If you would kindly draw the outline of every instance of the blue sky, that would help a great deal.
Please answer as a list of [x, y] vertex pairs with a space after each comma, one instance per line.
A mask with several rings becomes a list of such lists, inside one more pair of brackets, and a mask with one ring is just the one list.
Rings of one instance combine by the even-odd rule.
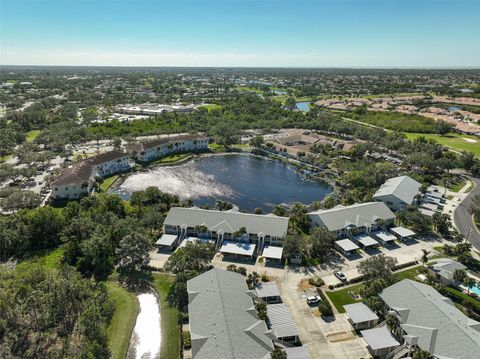
[[155, 66], [252, 66], [319, 67], [480, 67], [480, 0], [153, 0], [0, 0], [0, 64]]

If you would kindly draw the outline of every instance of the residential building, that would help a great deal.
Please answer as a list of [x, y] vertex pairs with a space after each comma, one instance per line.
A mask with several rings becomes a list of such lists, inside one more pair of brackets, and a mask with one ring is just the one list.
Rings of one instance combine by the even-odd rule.
[[275, 338], [283, 342], [294, 344], [299, 343], [299, 331], [289, 310], [287, 305], [283, 303], [279, 303], [277, 304], [271, 304], [267, 305], [267, 318], [268, 327], [274, 332]]
[[237, 273], [214, 268], [186, 282], [187, 284], [189, 321], [193, 359], [211, 359], [215, 358], [230, 359], [259, 359], [268, 358], [270, 353], [274, 348], [272, 341], [275, 337], [274, 333], [266, 327], [266, 323], [258, 318], [253, 299], [254, 294], [248, 288], [243, 276]]
[[468, 268], [461, 263], [455, 261], [451, 259], [444, 258], [439, 259], [433, 264], [428, 267], [430, 272], [436, 276], [444, 285], [454, 285], [459, 284], [454, 279], [454, 274], [456, 270], [465, 270]]
[[308, 213], [311, 225], [314, 227], [325, 227], [331, 232], [335, 234], [337, 238], [344, 238], [363, 233], [369, 233], [377, 230], [383, 227], [387, 227], [393, 223], [395, 216], [393, 212], [382, 202], [368, 202], [345, 206], [340, 205], [328, 210], [320, 210]]
[[120, 151], [111, 151], [82, 160], [75, 163], [71, 167], [64, 169], [61, 173], [52, 183], [52, 199], [77, 199], [89, 194], [92, 190], [95, 178], [104, 178], [117, 173], [128, 171], [130, 167], [128, 154]]
[[186, 208], [180, 207], [174, 207], [170, 209], [164, 222], [163, 232], [167, 234], [173, 234], [179, 237], [180, 242], [186, 237], [196, 237], [212, 239], [215, 241], [216, 248], [225, 253], [229, 253], [237, 255], [253, 256], [256, 247], [258, 254], [262, 251], [265, 246], [277, 246], [281, 247], [283, 238], [287, 235], [289, 218], [276, 216], [271, 214], [267, 215], [262, 215], [242, 213], [235, 210], [223, 211], [201, 209], [197, 207]]
[[[385, 358], [389, 354], [391, 354], [394, 350], [400, 346], [400, 344], [391, 333], [386, 326], [379, 326], [381, 327], [364, 330], [360, 332], [363, 338], [366, 343], [369, 350], [373, 357], [378, 358]], [[397, 358], [403, 357], [402, 355]]]
[[203, 151], [208, 149], [209, 139], [206, 137], [199, 135], [180, 135], [182, 136], [166, 137], [138, 143], [128, 147], [128, 151], [138, 162], [147, 162], [175, 153], [190, 152]]
[[439, 359], [451, 358], [460, 359], [477, 359], [480, 352], [480, 323], [468, 317], [454, 305], [451, 300], [443, 296], [431, 286], [408, 279], [404, 279], [383, 290], [380, 296], [389, 311], [398, 317], [400, 324], [399, 332], [405, 341], [404, 346], [414, 350], [417, 346], [421, 349], [429, 352], [432, 357]]
[[390, 178], [381, 186], [373, 196], [374, 201], [380, 201], [386, 204], [393, 211], [402, 210], [407, 206], [413, 204], [415, 199], [416, 195], [420, 193], [419, 191], [421, 184], [408, 176], [400, 176], [398, 177]]

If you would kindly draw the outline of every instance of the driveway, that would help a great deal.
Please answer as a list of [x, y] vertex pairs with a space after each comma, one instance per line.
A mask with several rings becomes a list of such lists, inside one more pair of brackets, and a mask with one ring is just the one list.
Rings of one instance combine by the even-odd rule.
[[461, 203], [456, 209], [454, 213], [454, 219], [455, 225], [458, 229], [468, 240], [474, 247], [476, 249], [480, 251], [480, 234], [475, 225], [473, 221], [472, 215], [468, 212], [472, 199], [475, 195], [480, 194], [480, 179], [476, 178], [472, 178], [475, 186], [468, 195]]

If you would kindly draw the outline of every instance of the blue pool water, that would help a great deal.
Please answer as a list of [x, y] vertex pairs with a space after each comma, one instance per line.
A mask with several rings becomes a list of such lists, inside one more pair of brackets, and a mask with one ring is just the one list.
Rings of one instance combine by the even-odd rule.
[[308, 112], [310, 111], [309, 104], [311, 102], [305, 101], [303, 102], [297, 102], [296, 104], [296, 108], [301, 111]]
[[470, 292], [474, 293], [480, 296], [480, 288], [476, 285], [472, 287], [469, 287]]

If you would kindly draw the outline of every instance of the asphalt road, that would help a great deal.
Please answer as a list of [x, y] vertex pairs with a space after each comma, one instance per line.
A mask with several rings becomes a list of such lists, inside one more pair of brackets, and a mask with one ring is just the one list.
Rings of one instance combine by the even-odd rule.
[[468, 240], [476, 249], [480, 251], [480, 234], [473, 222], [472, 215], [468, 211], [472, 199], [476, 194], [480, 194], [480, 179], [476, 178], [472, 180], [475, 182], [475, 186], [469, 194], [460, 205], [456, 208], [454, 215], [454, 221], [456, 225], [459, 230]]

